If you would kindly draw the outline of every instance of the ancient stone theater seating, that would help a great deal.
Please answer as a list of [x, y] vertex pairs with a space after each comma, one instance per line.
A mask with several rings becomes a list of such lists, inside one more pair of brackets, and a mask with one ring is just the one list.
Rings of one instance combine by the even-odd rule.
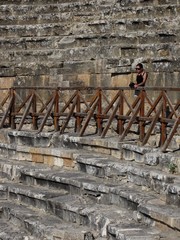
[[130, 240], [144, 239], [153, 240], [157, 239], [172, 240], [178, 240], [180, 236], [179, 181], [179, 166], [173, 167], [178, 161], [178, 154], [168, 153], [163, 154], [152, 148], [142, 147], [133, 144], [120, 144], [116, 138], [97, 139], [93, 136], [81, 137], [70, 136], [66, 134], [62, 136], [44, 133], [38, 136], [29, 133], [12, 131], [8, 133], [8, 139], [0, 144], [0, 239], [38, 239], [105, 240], [125, 239]]
[[126, 86], [134, 76], [134, 67], [136, 63], [143, 62], [147, 71], [149, 72], [149, 86], [179, 86], [179, 4], [178, 0], [153, 0], [149, 1], [145, 0], [139, 1], [129, 0], [81, 1], [68, 1], [54, 0], [48, 1], [42, 0], [34, 1], [22, 0], [17, 1], [9, 0], [5, 1], [1, 0], [0, 5], [1, 16], [0, 17], [0, 64], [1, 70], [0, 75], [1, 85], [9, 86], [13, 85], [68, 86]]
[[[42, 133], [37, 136], [28, 132], [10, 131], [4, 128], [0, 133], [0, 239], [49, 240], [154, 240], [180, 240], [180, 169], [178, 152], [172, 153], [161, 153], [154, 149], [135, 145], [133, 141], [129, 144], [119, 143], [116, 138], [78, 137], [66, 135], [60, 136], [53, 133]], [[133, 67], [140, 61], [144, 63], [149, 74], [150, 86], [179, 86], [179, 18], [180, 4], [179, 0], [78, 0], [0, 0], [0, 87], [23, 86], [120, 86], [127, 85], [135, 76]]]

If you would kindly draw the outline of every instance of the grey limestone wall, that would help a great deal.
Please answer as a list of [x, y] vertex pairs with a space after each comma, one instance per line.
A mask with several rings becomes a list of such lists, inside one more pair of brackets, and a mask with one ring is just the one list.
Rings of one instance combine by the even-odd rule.
[[30, 86], [34, 85], [43, 86], [108, 86], [125, 86], [135, 77], [134, 68], [138, 62], [144, 63], [146, 69], [149, 73], [148, 86], [170, 86], [179, 87], [180, 79], [180, 28], [180, 0], [77, 0], [0, 0], [0, 86], [6, 86], [19, 85]]

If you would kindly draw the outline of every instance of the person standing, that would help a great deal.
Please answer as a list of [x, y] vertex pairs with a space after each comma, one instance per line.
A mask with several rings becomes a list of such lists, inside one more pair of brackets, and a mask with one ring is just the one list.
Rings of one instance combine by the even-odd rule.
[[140, 92], [140, 89], [139, 91], [138, 87], [142, 87], [146, 85], [145, 84], [147, 80], [148, 76], [147, 71], [146, 73], [143, 67], [143, 64], [141, 63], [139, 63], [136, 65], [136, 69], [135, 67], [137, 74], [136, 79], [136, 83], [134, 84], [135, 92], [135, 96], [138, 96]]

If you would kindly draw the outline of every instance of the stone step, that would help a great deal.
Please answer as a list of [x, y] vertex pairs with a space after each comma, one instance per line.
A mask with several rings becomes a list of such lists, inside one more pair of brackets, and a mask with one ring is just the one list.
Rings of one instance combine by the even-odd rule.
[[[37, 207], [42, 208], [44, 207], [44, 202], [45, 200], [59, 196], [68, 194], [68, 192], [64, 190], [49, 190], [46, 188], [35, 186], [37, 187], [32, 186], [28, 186], [26, 185], [9, 182], [8, 184], [7, 180], [5, 183], [0, 183], [1, 198], [14, 199], [14, 198], [28, 203], [35, 206], [37, 203], [38, 201], [39, 206]], [[35, 202], [34, 204], [34, 200], [37, 200], [36, 204]], [[42, 202], [42, 207], [40, 206], [41, 204]], [[32, 203], [29, 202], [32, 200]]]
[[15, 202], [11, 202], [7, 201], [0, 201], [0, 208], [1, 216], [0, 221], [4, 225], [0, 225], [0, 229], [1, 231], [0, 236], [2, 240], [9, 239], [13, 239], [21, 240], [19, 239], [25, 240], [23, 239], [32, 240], [45, 240], [43, 239], [51, 240], [55, 239], [70, 240], [83, 240], [85, 239], [90, 240], [95, 239], [99, 240], [98, 235], [95, 231], [91, 231], [89, 228], [68, 222], [68, 223], [64, 222], [59, 218], [50, 214], [39, 209], [34, 208], [21, 203]]
[[[114, 225], [108, 226], [108, 230], [110, 233], [111, 234], [108, 240], [118, 240], [116, 239], [122, 240], [126, 239], [127, 240], [147, 240], [152, 239], [152, 236], [153, 235], [147, 235], [147, 231], [145, 229], [141, 228], [140, 228], [135, 224], [130, 227], [125, 224], [124, 226], [119, 226], [115, 224]], [[149, 228], [148, 233], [154, 234], [154, 238], [153, 239], [172, 240], [177, 240], [179, 239], [179, 235], [175, 233], [175, 234], [170, 233], [166, 230], [165, 230], [161, 233], [159, 237], [156, 234], [155, 236], [155, 231], [154, 229], [150, 229]]]
[[[50, 136], [42, 136], [43, 140], [40, 148], [40, 139], [36, 138], [22, 136], [14, 140], [14, 136], [10, 136], [13, 142], [18, 141], [20, 145], [14, 148], [14, 145], [4, 144], [0, 144], [0, 154], [3, 158], [5, 156], [12, 159], [33, 161], [37, 158], [38, 161], [43, 163], [48, 164], [48, 158], [50, 165], [65, 166], [70, 166], [75, 167], [77, 162], [80, 168], [85, 172], [87, 167], [101, 169], [101, 173], [97, 173], [97, 176], [104, 177], [118, 176], [119, 174], [124, 175], [128, 172], [133, 174], [133, 167], [138, 172], [138, 168], [143, 168], [139, 172], [149, 172], [150, 178], [154, 177], [153, 171], [155, 171], [157, 175], [167, 175], [168, 179], [178, 178], [176, 174], [168, 174], [172, 171], [171, 166], [172, 164], [177, 167], [174, 171], [178, 173], [178, 153], [162, 153], [149, 147], [140, 147], [133, 144], [122, 144], [117, 141], [119, 140], [115, 138], [100, 139], [81, 137], [83, 138], [75, 137], [70, 138], [63, 136], [60, 138], [56, 139], [56, 137]], [[55, 148], [48, 148], [49, 144], [53, 144], [57, 140], [59, 145], [55, 145]], [[20, 146], [26, 142], [27, 146], [28, 147]], [[31, 142], [32, 147], [28, 146]], [[98, 153], [92, 154], [93, 151]], [[86, 165], [83, 170], [84, 163]], [[163, 169], [163, 172], [158, 172]]]
[[[61, 183], [67, 190], [67, 185], [72, 194], [77, 193], [83, 192], [90, 196], [95, 196], [95, 200], [99, 198], [99, 202], [106, 203], [112, 203], [114, 200], [117, 205], [120, 205], [122, 199], [125, 198], [125, 202], [129, 201], [137, 205], [141, 203], [151, 201], [153, 198], [155, 202], [155, 200], [159, 198], [152, 193], [143, 191], [142, 189], [137, 190], [133, 183], [130, 188], [129, 183], [123, 183], [123, 178], [121, 187], [120, 185], [121, 181], [118, 183], [111, 182], [104, 179], [90, 178], [87, 174], [83, 175], [83, 174], [79, 172], [73, 173], [67, 172], [63, 170], [61, 173], [59, 172], [55, 174], [49, 175], [49, 173], [45, 174], [45, 172], [34, 172], [23, 170], [22, 173], [22, 179], [28, 181], [35, 181], [34, 183], [38, 184], [38, 182], [41, 184], [47, 184], [47, 178], [51, 181], [49, 186], [51, 186], [51, 182], [54, 180]], [[167, 209], [173, 209], [176, 213], [176, 207], [166, 205]], [[179, 195], [177, 194], [175, 199], [179, 207]], [[178, 192], [178, 186], [175, 191]], [[116, 198], [120, 199], [116, 202]], [[151, 214], [152, 219], [154, 214]], [[163, 178], [161, 175], [159, 179]], [[135, 189], [134, 193], [132, 189]], [[111, 199], [112, 196], [115, 199]], [[107, 198], [109, 194], [109, 199]], [[156, 214], [158, 215], [158, 211]]]
[[180, 209], [176, 207], [170, 206], [172, 207], [167, 207], [167, 205], [163, 203], [165, 202], [154, 200], [152, 200], [147, 203], [145, 203], [142, 207], [141, 203], [138, 207], [138, 210], [142, 213], [148, 215], [146, 216], [150, 216], [155, 219], [159, 222], [166, 222], [167, 225], [174, 228], [175, 229], [179, 229], [180, 225], [179, 223]]
[[5, 240], [19, 240], [23, 239], [32, 240], [36, 240], [35, 238], [31, 236], [32, 235], [23, 229], [23, 228], [18, 226], [18, 227], [8, 222], [6, 219], [1, 219], [0, 217], [0, 239]]
[[179, 190], [180, 176], [161, 171], [158, 167], [148, 166], [144, 166], [135, 162], [129, 162], [122, 160], [116, 161], [107, 156], [89, 155], [85, 155], [81, 154], [77, 155], [75, 159], [77, 163], [78, 169], [83, 172], [102, 178], [116, 179], [118, 182], [118, 178], [127, 177], [128, 181], [140, 186], [148, 188], [160, 194], [164, 195], [165, 198], [169, 198], [172, 193], [172, 197], [178, 201], [179, 197], [177, 193]]
[[57, 1], [54, 4], [51, 0], [51, 2], [44, 4], [35, 4], [21, 3], [21, 5], [17, 4], [1, 4], [0, 7], [0, 11], [2, 12], [2, 16], [6, 16], [7, 12], [9, 16], [16, 16], [27, 15], [27, 12], [32, 15], [35, 14], [42, 14], [40, 15], [46, 14], [53, 13], [55, 14], [60, 12], [61, 13], [72, 9], [73, 7], [75, 12], [77, 11], [77, 7], [78, 9], [80, 6], [82, 11], [89, 8], [92, 9], [94, 9], [94, 5], [92, 0], [92, 3], [86, 3], [82, 1], [69, 1], [69, 4], [67, 0], [67, 2]]
[[52, 23], [48, 24], [49, 23], [45, 24], [21, 25], [8, 25], [6, 26], [0, 25], [0, 30], [1, 36], [14, 37], [14, 38], [23, 37], [33, 37], [38, 35], [39, 36], [49, 36], [49, 29], [51, 29], [51, 33], [52, 37], [54, 35], [64, 36], [64, 33], [69, 31], [70, 27], [71, 26], [63, 26], [60, 24]]
[[[91, 19], [87, 22], [77, 22], [75, 26], [69, 23], [73, 21], [71, 20], [71, 16], [65, 21], [61, 22], [61, 15], [59, 21], [58, 18], [53, 21], [45, 20], [48, 22], [35, 21], [35, 19], [33, 24], [27, 20], [27, 23], [17, 24], [12, 23], [12, 22], [8, 25], [0, 25], [0, 30], [1, 36], [11, 37], [19, 39], [20, 37], [55, 36], [61, 36], [63, 37], [70, 34], [81, 38], [83, 37], [89, 38], [89, 35], [94, 36], [102, 37], [107, 36], [109, 41], [109, 34], [113, 35], [112, 41], [115, 40], [115, 36], [123, 35], [122, 32], [126, 31], [126, 35], [133, 33], [133, 38], [141, 34], [141, 36], [146, 35], [146, 29], [145, 25], [148, 23], [149, 30], [151, 35], [155, 34], [157, 35], [158, 33], [164, 36], [163, 42], [170, 39], [165, 38], [165, 36], [171, 36], [172, 39], [178, 33], [177, 20], [171, 21], [171, 25], [167, 24], [166, 18], [158, 18], [150, 21], [148, 18], [125, 19], [120, 22], [117, 20], [112, 20], [109, 22], [105, 20]], [[157, 27], [161, 25], [159, 24], [163, 25], [161, 29]], [[136, 41], [134, 44], [137, 45], [139, 42]], [[106, 25], [106, 32], [103, 30]], [[137, 33], [137, 26], [138, 25], [139, 30]], [[112, 28], [114, 29], [112, 34]], [[146, 44], [142, 42], [143, 45]], [[161, 23], [164, 22], [164, 25]], [[121, 31], [121, 33], [118, 32]]]
[[44, 5], [51, 4], [49, 5], [64, 4], [62, 3], [67, 4], [69, 4], [73, 2], [78, 3], [85, 2], [82, 0], [76, 0], [78, 1], [74, 0], [51, 0], [50, 4], [49, 1], [50, 0], [16, 0], [16, 2], [13, 1], [15, 0], [0, 0], [0, 4], [3, 5], [21, 5], [19, 4], [26, 5]]
[[[61, 183], [65, 190], [67, 188], [72, 192], [79, 192], [84, 191], [91, 196], [97, 196], [102, 195], [102, 200], [100, 197], [99, 201], [104, 201], [104, 198], [109, 201], [111, 201], [108, 193], [116, 196], [116, 195], [120, 196], [128, 201], [131, 201], [138, 205], [142, 201], [146, 200], [150, 198], [160, 198], [168, 203], [169, 208], [173, 205], [180, 206], [179, 197], [179, 178], [175, 179], [175, 183], [171, 183], [175, 177], [169, 179], [167, 175], [164, 175], [160, 172], [152, 172], [151, 179], [148, 173], [139, 170], [132, 168], [132, 172], [129, 175], [127, 179], [122, 176], [117, 180], [113, 181], [101, 179], [93, 178], [89, 176], [83, 174], [79, 172], [73, 173], [64, 171], [56, 173], [52, 176], [48, 175], [50, 173], [42, 172], [37, 173], [24, 170], [22, 172], [22, 180], [27, 182], [31, 181], [34, 185], [38, 183], [44, 185], [49, 184], [50, 187], [52, 182], [55, 178], [57, 182]], [[149, 183], [153, 184], [152, 185], [152, 189], [159, 194], [158, 197], [154, 193], [149, 190]], [[134, 173], [137, 174], [138, 170], [141, 174], [135, 176]], [[135, 186], [136, 185], [140, 185], [141, 187]], [[138, 203], [136, 196], [138, 196]], [[127, 183], [130, 181], [132, 183]], [[49, 180], [49, 183], [46, 181]], [[142, 190], [145, 189], [145, 191]]]
[[[1, 175], [9, 179], [19, 181], [28, 185], [41, 186], [48, 187], [54, 189], [62, 189], [72, 194], [76, 193], [88, 196], [96, 202], [107, 204], [111, 203], [119, 205], [123, 203], [123, 198], [124, 200], [125, 206], [129, 205], [125, 202], [132, 202], [134, 208], [133, 202], [136, 206], [141, 202], [146, 201], [157, 198], [157, 195], [148, 189], [144, 189], [142, 194], [142, 188], [131, 183], [127, 181], [127, 178], [123, 176], [117, 180], [109, 179], [98, 178], [93, 176], [88, 175], [84, 173], [76, 171], [72, 171], [63, 169], [55, 170], [48, 168], [41, 168], [41, 166], [23, 165], [20, 168], [21, 163], [17, 163], [13, 165], [9, 163], [6, 163], [1, 160]], [[119, 197], [122, 198], [118, 200]]]
[[[1, 177], [6, 178], [10, 180], [19, 180], [19, 179], [21, 175], [21, 169], [24, 168], [28, 168], [30, 166], [32, 170], [33, 168], [33, 164], [29, 163], [27, 158], [27, 161], [23, 161], [9, 160], [5, 157], [5, 158], [0, 160]], [[37, 167], [40, 171], [44, 171], [51, 170], [51, 168], [46, 165], [36, 163], [36, 169]]]
[[[171, 4], [167, 3], [162, 4], [158, 3], [157, 5], [149, 1], [149, 3], [145, 6], [144, 7], [142, 3], [140, 6], [133, 5], [129, 6], [124, 6], [118, 7], [115, 9], [113, 9], [113, 18], [116, 19], [123, 19], [130, 18], [135, 19], [138, 17], [142, 17], [140, 18], [147, 17], [147, 13], [149, 17], [149, 19], [157, 18], [157, 16], [160, 17], [167, 16], [165, 17], [172, 15], [170, 14], [175, 14], [177, 17], [177, 13], [175, 9], [176, 8], [177, 10], [177, 6], [175, 3]], [[160, 13], [161, 11], [161, 15]], [[146, 11], [143, 11], [144, 10]]]
[[[24, 147], [19, 146], [16, 151], [20, 153], [15, 156], [13, 153], [16, 149], [10, 147], [7, 153], [3, 149], [8, 149], [2, 144], [1, 152], [1, 156], [5, 156], [20, 160], [21, 159], [32, 161], [41, 162], [46, 164], [55, 165], [59, 167], [67, 166], [75, 168], [74, 167], [80, 171], [99, 178], [100, 184], [104, 180], [100, 178], [108, 179], [113, 182], [120, 182], [126, 178], [126, 182], [130, 182], [143, 188], [150, 189], [159, 194], [160, 194], [161, 198], [169, 204], [174, 204], [179, 207], [179, 195], [178, 197], [179, 185], [180, 179], [178, 175], [172, 174], [165, 172], [161, 171], [161, 169], [156, 166], [142, 166], [142, 161], [136, 162], [120, 160], [115, 159], [111, 156], [99, 154], [93, 154], [82, 149], [80, 153], [78, 149], [58, 148], [59, 149], [42, 148], [29, 148], [29, 150], [27, 146], [24, 153]], [[0, 163], [1, 172], [1, 176], [7, 177], [9, 179], [15, 179], [21, 176], [22, 171], [20, 170], [24, 167], [27, 168], [27, 163], [23, 161], [13, 161], [1, 160]], [[51, 171], [51, 167], [47, 168], [41, 164], [42, 165], [36, 165], [40, 171], [48, 170]], [[30, 153], [35, 156], [33, 158]], [[26, 176], [29, 172], [25, 172]], [[71, 174], [69, 171], [67, 174]], [[42, 158], [43, 154], [45, 156]], [[72, 174], [76, 174], [75, 172]]]
[[[18, 18], [18, 17], [23, 15], [27, 15], [27, 12], [32, 15], [35, 14], [43, 16], [45, 14], [55, 14], [61, 12], [73, 12], [74, 14], [79, 13], [79, 9], [81, 10], [82, 14], [82, 15], [87, 13], [86, 12], [92, 13], [98, 11], [108, 12], [109, 14], [109, 9], [111, 6], [111, 4], [107, 5], [101, 5], [101, 3], [95, 4], [93, 2], [86, 4], [88, 3], [78, 1], [72, 3], [72, 0], [71, 3], [67, 4], [68, 3], [56, 2], [55, 4], [35, 5], [36, 4], [31, 5], [23, 4], [19, 5], [13, 4], [10, 5], [6, 4], [0, 6], [0, 10], [4, 19], [7, 15], [8, 12], [8, 16], [13, 16]], [[152, 19], [156, 13], [156, 16], [159, 15], [159, 11], [161, 11], [161, 16], [168, 16], [173, 13], [175, 15], [177, 15], [177, 10], [176, 12], [177, 5], [175, 4], [164, 3], [164, 4], [153, 5], [149, 4], [145, 6], [142, 5], [138, 7], [133, 5], [131, 6], [118, 6], [118, 4], [116, 4], [116, 9], [114, 9], [114, 18], [124, 18], [128, 17], [135, 18], [138, 16], [142, 17], [146, 17], [148, 11], [148, 17], [149, 15]], [[142, 11], [142, 9], [145, 10], [146, 8], [146, 11]]]
[[[133, 229], [135, 224], [138, 231], [134, 230], [132, 236], [136, 236], [137, 232], [139, 237], [142, 237], [146, 235], [149, 239], [155, 239], [159, 236], [159, 232], [155, 229], [152, 228], [145, 225], [136, 223], [132, 217], [132, 212], [128, 209], [117, 207], [110, 205], [95, 204], [91, 202], [85, 198], [79, 196], [71, 195], [57, 196], [57, 190], [56, 192], [56, 196], [52, 194], [50, 196], [49, 194], [45, 195], [39, 191], [39, 196], [36, 192], [30, 194], [32, 187], [25, 190], [21, 189], [20, 185], [11, 187], [9, 182], [8, 191], [8, 200], [13, 200], [15, 199], [21, 202], [28, 204], [28, 206], [32, 205], [34, 207], [45, 210], [61, 218], [63, 221], [76, 223], [79, 225], [86, 225], [91, 228], [100, 233], [101, 237], [105, 237], [112, 234], [107, 232], [107, 225], [111, 230], [111, 224], [116, 223], [116, 230], [112, 233], [116, 233], [121, 229], [123, 232], [123, 227], [126, 223], [126, 228]], [[40, 205], [38, 201], [33, 201], [32, 198], [36, 200], [42, 200]], [[16, 198], [11, 196], [12, 193], [16, 194]], [[128, 230], [124, 235], [128, 234]], [[25, 200], [25, 195], [28, 199]]]
[[157, 236], [157, 235], [154, 229], [149, 229], [147, 235], [147, 229], [145, 228], [138, 228], [140, 227], [136, 224], [132, 224], [131, 226], [125, 225], [127, 224], [123, 225], [113, 224], [115, 225], [108, 226], [108, 230], [110, 233], [111, 234], [109, 240], [124, 239], [129, 240], [133, 239], [134, 240], [142, 240], [161, 239], [161, 236]]
[[[30, 5], [28, 4], [35, 5], [44, 5], [49, 4], [49, 1], [47, 0], [17, 0], [15, 3], [14, 0], [1, 0], [0, 3], [2, 5], [17, 4], [17, 5], [21, 3], [23, 5]], [[122, 6], [120, 7], [129, 6], [137, 6], [135, 7], [142, 6], [152, 6], [156, 5], [157, 1], [155, 0], [150, 1], [144, 0], [140, 2], [137, 1], [135, 2], [132, 0], [128, 1], [122, 1], [120, 5]], [[74, 2], [77, 3], [81, 3], [85, 2], [82, 0], [74, 1], [76, 0], [57, 0], [51, 0], [51, 1], [50, 5], [55, 4], [60, 4], [64, 3], [65, 4]], [[166, 1], [161, 0], [157, 2], [159, 3], [157, 4], [162, 5], [166, 5], [170, 4], [172, 5], [174, 4], [174, 0], [170, 0]], [[111, 3], [113, 1], [107, 0], [104, 1], [99, 3], [102, 5], [106, 5]], [[94, 4], [98, 2], [94, 0], [90, 2], [92, 2]]]
[[155, 148], [151, 148], [150, 146], [146, 147], [147, 146], [142, 147], [134, 144], [122, 144], [122, 151], [123, 159], [129, 161], [134, 161], [138, 163], [142, 163], [146, 165], [160, 167], [160, 169], [165, 170], [167, 173], [170, 169], [169, 168], [170, 163], [172, 163], [177, 164], [179, 157], [178, 151], [176, 152], [163, 153], [157, 149]]
[[[79, 12], [79, 5], [75, 6], [67, 7], [59, 6], [51, 7], [51, 10], [49, 10], [49, 13], [39, 13], [39, 11], [42, 11], [42, 7], [36, 8], [33, 11], [32, 7], [31, 10], [27, 9], [27, 6], [14, 12], [12, 9], [9, 10], [13, 12], [13, 14], [10, 12], [7, 14], [8, 9], [5, 10], [5, 14], [1, 15], [1, 25], [23, 25], [27, 24], [28, 25], [53, 23], [57, 23], [61, 22], [64, 26], [64, 23], [71, 23], [74, 19], [76, 22], [76, 24], [84, 22], [84, 17], [86, 17], [91, 27], [94, 25], [99, 25], [103, 22], [109, 25], [119, 26], [122, 31], [123, 24], [129, 26], [129, 21], [133, 24], [139, 24], [140, 27], [142, 27], [146, 24], [154, 24], [159, 21], [164, 22], [166, 21], [167, 17], [178, 17], [177, 12], [177, 5], [171, 6], [171, 11], [169, 7], [160, 8], [156, 8], [154, 12], [151, 7], [151, 9], [147, 9], [152, 19], [156, 18], [156, 21], [147, 19], [147, 15], [145, 15], [145, 9], [141, 10], [136, 8], [132, 9], [119, 9], [119, 11], [114, 13], [113, 17], [109, 14], [109, 10], [107, 7], [103, 9], [104, 15], [106, 15], [112, 20], [108, 22], [106, 21], [102, 21], [100, 15], [102, 9], [97, 7], [93, 5], [88, 7], [85, 5], [80, 6], [82, 12]], [[159, 11], [163, 12], [159, 17], [158, 12]], [[167, 25], [173, 29], [172, 25]], [[140, 19], [142, 19], [141, 25], [140, 23]], [[55, 7], [55, 13], [53, 11]], [[96, 16], [92, 15], [96, 13]], [[126, 13], [125, 15], [124, 10]]]
[[[144, 46], [152, 42], [156, 35], [157, 40], [153, 47], [157, 46], [163, 48], [166, 46], [166, 43], [170, 44], [170, 39], [176, 39], [178, 32], [174, 28], [172, 33], [164, 33], [161, 31], [157, 32], [152, 32], [146, 35], [142, 32], [137, 32], [135, 38], [136, 36], [136, 43], [130, 32], [130, 34], [126, 33], [126, 35], [114, 34], [113, 37], [109, 37], [105, 38], [105, 35], [101, 36], [97, 33], [87, 37], [87, 34], [77, 34], [73, 36], [52, 36], [47, 35], [47, 36], [20, 37], [16, 37], [12, 38], [7, 36], [5, 40], [4, 38], [1, 39], [0, 50], [5, 51], [5, 50], [12, 51], [25, 50], [23, 51], [32, 50], [63, 49], [64, 47], [69, 48], [78, 48], [83, 45], [83, 48], [88, 47], [95, 43], [98, 46], [108, 46], [110, 40], [112, 46], [120, 45], [125, 48], [130, 43], [131, 47], [136, 46], [133, 44]], [[103, 36], [103, 41], [101, 40]]]
[[[75, 60], [79, 62], [79, 63], [85, 61], [86, 63], [90, 62], [91, 64], [92, 69], [94, 68], [93, 63], [91, 59], [95, 58], [96, 52], [97, 54], [98, 49], [102, 49], [100, 50], [105, 51], [106, 47], [104, 46], [101, 47], [97, 46], [90, 46], [86, 48], [79, 47], [75, 49], [73, 53], [72, 54], [71, 48], [63, 49], [54, 48], [50, 49], [43, 49], [37, 50], [39, 49], [29, 50], [18, 50], [0, 51], [0, 60], [1, 64], [6, 63], [6, 65], [10, 65], [10, 66], [15, 63], [15, 59], [16, 59], [16, 63], [21, 63], [26, 61], [26, 63], [30, 63], [32, 61], [38, 60], [43, 62], [45, 58], [45, 56], [48, 56], [48, 60], [54, 62], [55, 60], [60, 62], [69, 60], [70, 56]], [[136, 51], [137, 52], [142, 51], [146, 51], [146, 46], [140, 45], [138, 46], [136, 45], [129, 47], [127, 43], [124, 47], [122, 45], [122, 55], [126, 58], [131, 57], [132, 52], [132, 48], [133, 50], [135, 55], [137, 55]], [[119, 45], [113, 45], [111, 51], [108, 52], [107, 53], [107, 57], [109, 60], [112, 59], [111, 52], [112, 51], [117, 51], [118, 48], [119, 50]], [[68, 71], [67, 68], [63, 67], [59, 69], [59, 74], [61, 73], [65, 73]], [[71, 67], [75, 68], [79, 64], [73, 63], [69, 63], [68, 62], [67, 67], [71, 66]], [[158, 54], [155, 54], [153, 58], [154, 62], [156, 60], [160, 60]], [[158, 46], [152, 46], [155, 51], [161, 46], [156, 45]], [[18, 70], [17, 64], [14, 70], [14, 68], [11, 70], [18, 72], [19, 68]], [[47, 71], [48, 74], [50, 70], [52, 70], [50, 66], [46, 71]], [[171, 53], [167, 59], [172, 60]], [[114, 67], [120, 68], [121, 66], [114, 65]], [[13, 53], [14, 57], [15, 55], [15, 58], [11, 58]], [[114, 56], [115, 60], [118, 56]], [[83, 49], [84, 53], [82, 55], [82, 51]], [[138, 137], [136, 134], [136, 138], [138, 139]], [[79, 65], [79, 69], [80, 69], [80, 63]], [[27, 60], [27, 56], [29, 56], [28, 58]], [[45, 36], [44, 33], [43, 36]]]
[[[71, 53], [71, 49], [57, 49], [39, 50], [35, 49], [37, 50], [29, 50], [9, 51], [1, 51], [0, 54], [0, 62], [3, 62], [3, 58], [4, 56], [4, 60], [7, 64], [11, 59], [11, 63], [12, 61], [11, 57], [12, 53], [17, 57], [17, 61], [19, 62], [23, 61], [22, 62], [27, 60], [27, 54], [29, 57], [28, 62], [33, 61], [38, 58], [40, 60], [44, 61], [44, 57], [47, 56], [49, 56], [49, 60], [50, 60], [54, 61], [55, 59], [58, 61], [65, 61], [69, 59]], [[81, 52], [82, 48], [79, 48], [74, 51], [73, 56], [72, 56], [74, 60], [81, 61], [88, 61], [92, 58], [96, 56], [95, 55], [94, 51], [98, 52], [97, 51], [98, 48], [99, 50], [99, 46], [89, 46], [91, 47], [87, 48], [83, 56]], [[113, 46], [112, 49], [116, 49], [119, 47], [117, 46]], [[64, 70], [66, 73], [67, 69], [62, 69], [62, 73]], [[110, 52], [107, 57], [111, 58], [110, 57]], [[74, 66], [73, 63], [72, 66]]]
[[[168, 211], [171, 211], [180, 216], [180, 210], [176, 207], [169, 205], [165, 204], [164, 199], [159, 200], [159, 196], [150, 191], [140, 188], [131, 183], [128, 183], [126, 179], [123, 179], [118, 181], [112, 182], [109, 180], [98, 178], [93, 176], [89, 176], [85, 173], [77, 172], [73, 172], [62, 169], [63, 170], [47, 170], [43, 169], [43, 171], [39, 169], [34, 166], [29, 167], [20, 169], [21, 174], [22, 174], [20, 178], [21, 182], [32, 185], [37, 186], [37, 185], [54, 189], [62, 189], [69, 192], [72, 196], [75, 194], [82, 195], [94, 202], [94, 204], [112, 204], [117, 206], [130, 208], [133, 210], [138, 210], [143, 216], [143, 221], [146, 222], [145, 216], [148, 216], [155, 221], [159, 221], [159, 218], [162, 218], [160, 223], [173, 227], [180, 229], [180, 226], [176, 226], [177, 222], [172, 221]], [[153, 210], [149, 212], [148, 208], [150, 203], [154, 201], [152, 206]], [[155, 204], [160, 201], [161, 205], [157, 208], [153, 208]], [[163, 209], [165, 205], [167, 211], [165, 213]], [[175, 219], [179, 219], [177, 215]], [[162, 212], [164, 215], [163, 217]]]
[[[104, 154], [115, 157], [117, 159], [123, 159], [127, 161], [133, 161], [150, 166], [156, 166], [156, 168], [161, 169], [166, 172], [169, 172], [169, 166], [172, 162], [177, 165], [177, 172], [180, 171], [178, 168], [179, 151], [175, 152], [163, 153], [157, 150], [159, 148], [153, 148], [150, 146], [138, 146], [138, 139], [135, 140], [131, 135], [129, 139], [127, 139], [122, 142], [119, 141], [119, 137], [110, 135], [105, 138], [101, 138], [97, 136], [95, 137], [88, 136], [88, 137], [84, 136], [82, 137], [72, 136], [65, 134], [58, 137], [52, 137], [52, 144], [55, 148], [63, 145], [67, 148], [82, 149], [88, 151], [95, 152], [99, 154]], [[26, 135], [18, 136], [14, 136], [10, 133], [9, 137], [14, 141], [16, 138], [22, 144], [21, 138]], [[36, 146], [34, 142], [34, 146]], [[33, 142], [33, 136], [32, 139]]]
[[[162, 222], [164, 217], [174, 228], [174, 223], [178, 229], [179, 212], [175, 211], [172, 207], [169, 211], [165, 205], [161, 206], [159, 202], [156, 201], [156, 207], [152, 202], [147, 204], [147, 208], [140, 205], [139, 207], [143, 211], [137, 214], [135, 210], [133, 214], [129, 207], [124, 208], [111, 205], [96, 204], [85, 196], [64, 194], [59, 190], [54, 191], [47, 189], [29, 186], [23, 186], [22, 184], [6, 183], [5, 185], [1, 184], [1, 190], [5, 188], [8, 193], [6, 201], [9, 200], [13, 201], [17, 200], [24, 204], [27, 204], [50, 213], [59, 217], [64, 221], [76, 223], [79, 225], [87, 225], [95, 231], [100, 231], [101, 236], [108, 236], [108, 239], [122, 239], [117, 237], [123, 236], [128, 239], [140, 237], [141, 240], [145, 236], [149, 239], [159, 239], [163, 234], [158, 232], [158, 230], [149, 226], [153, 222], [146, 219], [148, 226], [141, 223], [143, 218], [142, 213], [143, 212], [149, 216], [155, 214], [156, 218]], [[156, 209], [161, 207], [162, 211], [159, 215], [159, 210]], [[172, 233], [177, 237], [179, 234]], [[170, 214], [168, 218], [166, 213]], [[138, 224], [135, 220], [139, 220]], [[106, 233], [106, 226], [108, 230]], [[138, 217], [135, 217], [136, 213]]]

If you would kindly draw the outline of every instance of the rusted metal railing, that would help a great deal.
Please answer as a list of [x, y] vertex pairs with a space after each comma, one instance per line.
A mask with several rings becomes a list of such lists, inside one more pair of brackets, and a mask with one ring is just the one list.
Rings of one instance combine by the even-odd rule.
[[[0, 128], [8, 127], [19, 130], [26, 129], [31, 126], [28, 130], [34, 130], [38, 133], [44, 130], [47, 125], [53, 126], [53, 130], [58, 131], [62, 134], [70, 129], [77, 133], [79, 136], [83, 136], [90, 126], [94, 123], [97, 134], [104, 138], [113, 125], [116, 124], [116, 131], [122, 142], [128, 134], [132, 132], [131, 129], [135, 123], [138, 127], [138, 134], [140, 142], [145, 146], [157, 125], [160, 127], [160, 144], [162, 151], [166, 151], [167, 147], [178, 130], [180, 119], [179, 113], [180, 99], [172, 96], [179, 96], [180, 88], [142, 88], [138, 97], [132, 99], [129, 95], [130, 90], [126, 87], [116, 88], [95, 88], [91, 87], [85, 88], [61, 88], [39, 87], [15, 87], [10, 89], [0, 89]], [[71, 128], [68, 126], [71, 124]]]

